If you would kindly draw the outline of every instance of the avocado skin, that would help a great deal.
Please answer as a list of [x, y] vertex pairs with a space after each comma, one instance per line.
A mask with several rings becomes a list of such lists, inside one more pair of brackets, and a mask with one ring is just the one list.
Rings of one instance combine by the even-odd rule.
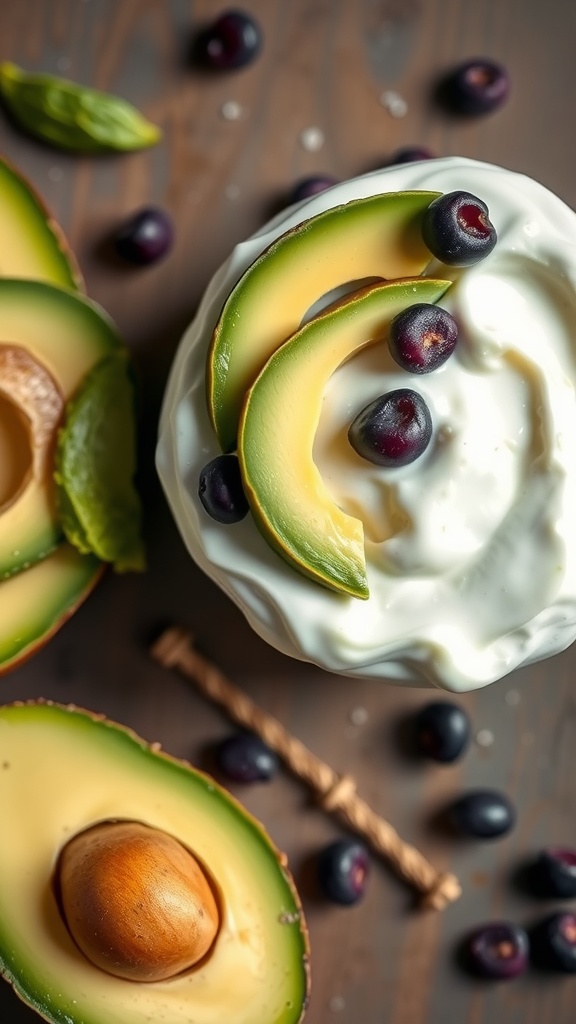
[[[0, 813], [5, 814], [9, 806], [26, 806], [28, 811], [0, 839], [0, 968], [21, 999], [53, 1024], [141, 1024], [142, 1019], [158, 1019], [161, 1010], [172, 1024], [220, 1024], [297, 1024], [302, 1018], [309, 992], [309, 945], [302, 909], [283, 854], [278, 851], [260, 824], [225, 790], [204, 773], [148, 743], [130, 730], [90, 711], [40, 700], [0, 706], [0, 747], [9, 769], [0, 774]], [[206, 866], [218, 887], [224, 918], [212, 953], [195, 969], [167, 982], [140, 985], [110, 976], [85, 960], [66, 930], [53, 886], [53, 872], [61, 846], [77, 832], [106, 819], [140, 821], [165, 830], [189, 848]], [[39, 794], [38, 777], [44, 780]]]

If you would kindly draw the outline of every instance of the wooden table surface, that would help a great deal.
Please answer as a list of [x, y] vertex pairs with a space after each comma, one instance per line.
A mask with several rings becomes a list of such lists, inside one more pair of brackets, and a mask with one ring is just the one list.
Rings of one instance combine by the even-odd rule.
[[[329, 172], [341, 179], [384, 164], [400, 145], [423, 144], [439, 155], [463, 154], [527, 172], [576, 207], [576, 146], [573, 126], [575, 5], [563, 0], [250, 0], [242, 5], [260, 20], [266, 41], [258, 61], [241, 72], [202, 76], [189, 59], [194, 32], [223, 6], [207, 0], [1, 0], [0, 19], [1, 58], [124, 95], [164, 129], [163, 142], [149, 152], [92, 159], [66, 155], [21, 135], [0, 112], [0, 149], [29, 177], [64, 227], [85, 275], [89, 294], [110, 312], [133, 353], [142, 387], [142, 482], [149, 567], [145, 575], [109, 576], [45, 650], [1, 680], [2, 700], [42, 697], [77, 703], [127, 724], [172, 753], [204, 765], [209, 746], [230, 732], [230, 723], [182, 678], [155, 665], [148, 654], [150, 640], [166, 623], [180, 622], [194, 630], [199, 644], [232, 678], [337, 770], [353, 774], [362, 795], [440, 868], [456, 871], [465, 890], [461, 899], [442, 914], [415, 911], [411, 894], [383, 865], [375, 864], [367, 899], [349, 910], [322, 903], [309, 879], [314, 852], [344, 830], [312, 805], [304, 788], [285, 772], [269, 784], [234, 790], [286, 852], [303, 898], [310, 931], [313, 985], [307, 1024], [568, 1024], [576, 1019], [576, 979], [530, 973], [510, 983], [482, 984], [461, 973], [454, 954], [459, 938], [474, 924], [501, 916], [528, 925], [552, 906], [526, 894], [514, 881], [520, 864], [547, 842], [576, 844], [576, 648], [460, 700], [471, 713], [475, 738], [464, 760], [451, 767], [425, 766], [406, 757], [398, 741], [399, 725], [431, 693], [346, 680], [289, 660], [269, 648], [251, 632], [240, 613], [190, 561], [173, 523], [153, 469], [155, 433], [163, 386], [180, 336], [209, 278], [232, 247], [284, 203], [294, 180], [312, 172]], [[513, 86], [509, 104], [490, 116], [466, 121], [450, 116], [434, 104], [437, 78], [463, 58], [478, 55], [500, 58], [510, 70]], [[479, 784], [503, 789], [517, 802], [518, 824], [509, 837], [490, 843], [456, 842], [433, 826], [438, 811], [454, 796]], [[178, 239], [167, 260], [139, 271], [112, 265], [103, 254], [103, 239], [130, 211], [150, 201], [165, 207], [175, 219]], [[0, 1020], [23, 1024], [37, 1019], [3, 984], [0, 988]], [[380, 98], [393, 89], [408, 103], [405, 117], [393, 117]], [[304, 148], [302, 131], [320, 127], [325, 144], [317, 151]], [[227, 100], [241, 105], [242, 117], [229, 121], [221, 114]]]

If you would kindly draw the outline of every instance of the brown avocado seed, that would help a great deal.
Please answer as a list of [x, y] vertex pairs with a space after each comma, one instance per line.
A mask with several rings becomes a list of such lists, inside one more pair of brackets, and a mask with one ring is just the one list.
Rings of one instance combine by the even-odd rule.
[[32, 478], [51, 480], [51, 463], [56, 432], [64, 412], [64, 399], [56, 382], [48, 370], [26, 350], [16, 345], [0, 343], [0, 452], [3, 469], [3, 486], [0, 492], [0, 513], [11, 506], [20, 497]]
[[209, 952], [219, 928], [219, 911], [213, 891], [202, 867], [189, 850], [167, 833], [137, 822], [127, 821], [111, 821], [98, 824], [74, 836], [63, 849], [59, 857], [56, 880], [65, 922], [78, 947], [92, 963], [110, 974], [133, 981], [152, 982], [168, 979], [193, 966]]

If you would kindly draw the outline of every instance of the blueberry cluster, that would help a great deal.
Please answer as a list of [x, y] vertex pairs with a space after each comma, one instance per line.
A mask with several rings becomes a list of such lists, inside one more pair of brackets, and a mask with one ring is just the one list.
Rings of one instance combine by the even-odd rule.
[[[378, 397], [360, 412], [349, 427], [348, 437], [351, 445], [360, 456], [375, 464], [391, 468], [405, 466], [423, 454], [430, 442], [433, 430], [431, 414], [423, 397], [414, 389], [400, 388]], [[469, 267], [487, 256], [496, 245], [497, 235], [485, 203], [468, 192], [455, 191], [440, 196], [430, 204], [424, 216], [422, 230], [424, 241], [436, 259], [450, 266]], [[391, 355], [399, 366], [413, 374], [430, 373], [444, 364], [454, 350], [458, 337], [458, 324], [447, 311], [433, 304], [419, 303], [409, 307], [396, 316], [391, 323], [388, 343]]]
[[[505, 920], [490, 921], [477, 926], [464, 938], [461, 951], [463, 965], [474, 974], [493, 979], [511, 979], [525, 972], [531, 962], [549, 970], [576, 974], [576, 911], [557, 910], [546, 915], [529, 932], [518, 924]], [[421, 707], [410, 719], [411, 750], [442, 765], [454, 763], [466, 753], [471, 737], [471, 719], [461, 706], [447, 700], [434, 700]], [[371, 855], [364, 842], [355, 837], [341, 837], [321, 848], [314, 859], [318, 887], [326, 899], [342, 906], [353, 906], [365, 896], [371, 872]], [[449, 806], [447, 817], [452, 830], [464, 837], [489, 840], [505, 835], [515, 825], [515, 808], [507, 795], [494, 789], [475, 789], [461, 795]], [[271, 781], [279, 770], [279, 757], [261, 738], [246, 730], [225, 738], [215, 749], [216, 768], [225, 779], [242, 784]], [[526, 876], [530, 891], [539, 897], [561, 899], [576, 897], [576, 849], [550, 846], [542, 850], [527, 867]]]
[[[510, 979], [525, 972], [530, 962], [551, 970], [576, 973], [576, 913], [562, 910], [551, 912], [528, 931], [516, 923], [504, 920], [488, 922], [476, 927], [466, 936], [462, 945], [463, 964], [475, 974], [494, 979]], [[463, 708], [449, 701], [433, 701], [420, 709], [414, 717], [412, 736], [416, 750], [422, 755], [441, 763], [452, 763], [463, 755], [469, 742], [471, 730], [469, 718]], [[460, 835], [482, 839], [492, 839], [505, 834], [514, 826], [516, 815], [514, 807], [507, 795], [494, 790], [478, 789], [464, 794], [451, 804], [447, 816], [450, 826]], [[525, 880], [531, 893], [544, 898], [565, 899], [576, 896], [576, 850], [563, 847], [548, 847], [538, 854], [524, 871]]]

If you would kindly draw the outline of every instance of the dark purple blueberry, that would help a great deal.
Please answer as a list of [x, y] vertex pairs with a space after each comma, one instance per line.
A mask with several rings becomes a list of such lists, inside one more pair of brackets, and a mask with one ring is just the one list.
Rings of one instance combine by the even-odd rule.
[[295, 203], [318, 194], [338, 183], [339, 180], [329, 175], [314, 175], [302, 179], [295, 184], [289, 196], [289, 203]]
[[539, 895], [562, 898], [576, 897], [576, 850], [569, 848], [549, 847], [542, 850], [534, 861], [530, 874], [534, 887]]
[[434, 155], [432, 151], [425, 146], [413, 146], [403, 147], [396, 151], [387, 162], [392, 165], [415, 162], [423, 160], [434, 159]]
[[455, 762], [464, 752], [470, 740], [470, 722], [467, 714], [461, 707], [448, 701], [437, 700], [427, 704], [417, 712], [414, 721], [414, 733], [417, 746], [420, 752], [433, 760], [444, 763]]
[[475, 973], [487, 978], [498, 979], [509, 979], [519, 976], [527, 969], [529, 957], [529, 942], [527, 933], [522, 927], [505, 921], [498, 921], [485, 924], [477, 928], [468, 936], [465, 946], [467, 965]]
[[497, 237], [496, 231], [489, 218], [489, 212], [486, 203], [464, 190], [444, 194], [433, 201], [425, 212], [422, 224], [422, 232], [425, 243], [436, 258], [447, 265], [462, 267], [471, 266], [486, 257], [496, 245]]
[[538, 923], [531, 933], [531, 949], [533, 960], [537, 966], [567, 973], [576, 973], [576, 914], [571, 912], [557, 911], [552, 913]]
[[262, 47], [262, 33], [258, 22], [249, 14], [236, 8], [222, 12], [200, 35], [196, 44], [196, 52], [200, 61], [210, 68], [217, 70], [233, 70], [247, 66], [255, 60]]
[[361, 842], [351, 839], [342, 839], [331, 843], [320, 852], [317, 863], [317, 876], [320, 887], [328, 899], [343, 905], [350, 905], [358, 902], [364, 896], [367, 878], [371, 864], [370, 857], [367, 849]]
[[113, 244], [118, 254], [126, 261], [138, 265], [146, 265], [155, 262], [165, 255], [171, 248], [174, 236], [172, 221], [165, 211], [156, 207], [146, 207], [136, 212], [113, 236]]
[[472, 837], [489, 839], [501, 836], [508, 832], [513, 826], [515, 822], [515, 810], [509, 798], [504, 794], [498, 791], [488, 789], [484, 790], [478, 789], [467, 793], [455, 801], [450, 810], [449, 817], [450, 822], [455, 829], [463, 835]]
[[487, 58], [473, 58], [466, 61], [456, 67], [444, 80], [442, 92], [445, 101], [455, 112], [471, 115], [488, 113], [502, 106], [507, 100], [510, 90], [510, 78], [507, 70], [500, 62]]
[[427, 373], [436, 369], [446, 361], [453, 351], [458, 338], [458, 327], [453, 317], [444, 309], [436, 305], [424, 303], [418, 303], [405, 309], [393, 319], [390, 326], [389, 341], [390, 352], [395, 360], [402, 368], [414, 373]]
[[225, 454], [216, 457], [203, 467], [200, 474], [198, 492], [201, 503], [208, 514], [219, 523], [226, 524], [232, 524], [240, 521], [248, 514], [249, 506], [244, 492], [238, 457], [234, 454]]
[[375, 464], [388, 467], [399, 467], [409, 464], [421, 455], [429, 444], [432, 434], [432, 422], [429, 410], [422, 396], [413, 390], [405, 388], [390, 392], [376, 399], [362, 410], [350, 426], [348, 433], [350, 443], [360, 456]]
[[241, 783], [268, 781], [277, 773], [279, 764], [278, 758], [274, 751], [255, 734], [242, 732], [231, 736], [223, 741], [216, 750], [216, 757], [217, 765], [220, 772], [229, 779]]

